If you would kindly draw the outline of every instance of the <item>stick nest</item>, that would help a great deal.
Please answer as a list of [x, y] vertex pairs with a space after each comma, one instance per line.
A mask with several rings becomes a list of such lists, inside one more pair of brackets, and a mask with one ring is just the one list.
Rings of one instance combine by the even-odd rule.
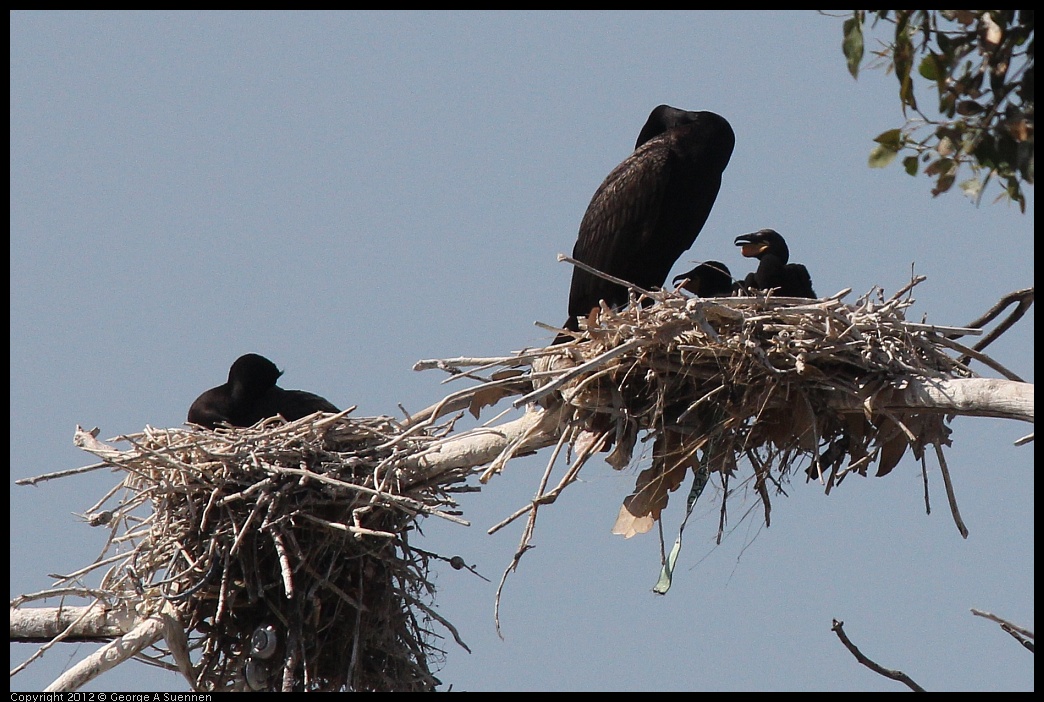
[[[449, 427], [407, 430], [388, 417], [351, 419], [342, 414], [316, 415], [289, 424], [276, 417], [249, 429], [154, 429], [117, 439], [131, 444], [124, 452], [95, 440], [92, 433], [79, 431], [76, 442], [126, 474], [121, 486], [91, 510], [90, 521], [112, 526], [109, 550], [126, 553], [113, 559], [103, 553], [97, 565], [110, 564], [100, 587], [109, 600], [132, 606], [137, 613], [171, 610], [189, 636], [191, 681], [196, 690], [431, 690], [439, 683], [431, 669], [443, 659], [432, 624], [438, 622], [456, 637], [455, 629], [431, 610], [434, 589], [427, 575], [433, 554], [410, 547], [409, 538], [421, 516], [436, 515], [456, 520], [453, 494], [464, 477], [463, 473], [418, 474], [402, 467], [399, 457], [421, 451]], [[186, 671], [186, 662], [169, 640], [160, 657]], [[106, 500], [118, 495], [118, 503], [105, 510]]]
[[[568, 447], [574, 458], [558, 486], [546, 492], [551, 465], [528, 511], [534, 516], [539, 505], [552, 502], [590, 457], [601, 453], [616, 470], [630, 466], [637, 443], [652, 440], [652, 463], [638, 475], [634, 492], [625, 498], [613, 531], [628, 537], [651, 530], [690, 469], [695, 473], [689, 508], [710, 475], [721, 475], [722, 519], [738, 461], [745, 457], [753, 468], [750, 478], [769, 523], [770, 491], [782, 493], [789, 477], [799, 468], [830, 490], [851, 473], [865, 474], [876, 462], [878, 477], [889, 473], [909, 449], [921, 461], [927, 446], [935, 446], [940, 462], [951, 433], [943, 413], [928, 411], [889, 410], [883, 398], [905, 388], [909, 379], [954, 379], [974, 376], [957, 355], [967, 350], [948, 337], [980, 333], [977, 329], [939, 327], [905, 320], [905, 312], [915, 301], [907, 294], [921, 277], [888, 300], [877, 288], [850, 305], [840, 301], [849, 291], [824, 299], [777, 298], [767, 293], [750, 297], [699, 299], [678, 291], [645, 291], [626, 308], [593, 310], [576, 340], [509, 359], [454, 359], [424, 363], [467, 377], [478, 377], [468, 366], [495, 372], [473, 392], [472, 412], [511, 393], [502, 389], [512, 367], [536, 388], [514, 402], [516, 406], [537, 401], [547, 410], [564, 409], [559, 448]], [[517, 446], [509, 446], [482, 477], [484, 481], [504, 466]], [[963, 525], [951, 499], [954, 517], [963, 533]]]

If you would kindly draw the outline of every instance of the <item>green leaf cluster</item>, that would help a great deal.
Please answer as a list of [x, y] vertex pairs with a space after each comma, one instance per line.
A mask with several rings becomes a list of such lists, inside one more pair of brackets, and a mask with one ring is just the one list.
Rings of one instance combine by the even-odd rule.
[[[875, 65], [895, 74], [899, 84], [898, 93], [906, 124], [879, 134], [869, 157], [870, 167], [886, 167], [901, 153], [907, 154], [901, 161], [904, 171], [913, 176], [922, 173], [933, 180], [933, 196], [950, 191], [963, 167], [971, 170], [971, 178], [959, 184], [962, 191], [978, 202], [988, 183], [995, 179], [1005, 195], [1026, 211], [1022, 185], [1034, 183], [1034, 10], [855, 10], [843, 24], [842, 50], [850, 73], [856, 79], [865, 54], [867, 21], [872, 32], [880, 25], [891, 25], [893, 30], [879, 41], [881, 48], [873, 51]], [[924, 91], [925, 83], [934, 88], [939, 103], [930, 116], [918, 103], [918, 90]]]

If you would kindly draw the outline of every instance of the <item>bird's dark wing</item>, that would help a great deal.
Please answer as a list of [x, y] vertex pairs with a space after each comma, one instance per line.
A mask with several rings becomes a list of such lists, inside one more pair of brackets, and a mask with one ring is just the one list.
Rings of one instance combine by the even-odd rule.
[[277, 386], [272, 388], [261, 397], [253, 406], [253, 423], [262, 419], [279, 415], [290, 422], [320, 411], [336, 413], [340, 410], [325, 398], [309, 392], [298, 390], [287, 390]]
[[[733, 130], [723, 118], [710, 112], [689, 113], [662, 106], [656, 109], [639, 137], [637, 149], [610, 173], [594, 194], [581, 223], [572, 257], [598, 270], [646, 289], [662, 287], [674, 263], [692, 244], [705, 223], [720, 189], [722, 173], [730, 158], [734, 144]], [[566, 328], [577, 330], [576, 316], [586, 316], [602, 300], [614, 307], [627, 302], [627, 288], [574, 268], [571, 284]]]
[[752, 290], [757, 288], [757, 281], [755, 272], [750, 272], [739, 282], [739, 289], [742, 294], [747, 294]]
[[801, 264], [788, 264], [784, 269], [782, 287], [783, 292], [786, 296], [795, 297], [816, 298], [818, 297], [814, 291], [810, 275], [806, 267]]
[[[613, 170], [596, 191], [582, 220], [572, 257], [600, 271], [605, 272], [643, 287], [661, 285], [669, 269], [663, 273], [659, 281], [650, 282], [649, 267], [641, 254], [656, 227], [668, 180], [671, 157], [665, 139], [657, 138], [639, 148]], [[627, 298], [626, 289], [578, 269], [574, 269], [568, 306], [570, 318], [586, 314], [603, 298], [611, 305], [623, 304]]]
[[212, 429], [222, 422], [231, 422], [230, 401], [230, 395], [227, 385], [223, 385], [208, 390], [200, 395], [191, 405], [187, 417], [187, 421], [196, 424]]

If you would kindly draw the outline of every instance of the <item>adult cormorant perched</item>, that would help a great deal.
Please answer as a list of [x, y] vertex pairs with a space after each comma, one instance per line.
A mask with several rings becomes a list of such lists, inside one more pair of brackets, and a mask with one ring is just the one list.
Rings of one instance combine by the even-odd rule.
[[673, 280], [673, 284], [677, 286], [680, 282], [686, 281], [682, 288], [700, 297], [729, 297], [737, 287], [727, 266], [723, 263], [716, 261], [706, 261], [687, 272], [677, 276]]
[[744, 286], [751, 289], [765, 290], [775, 288], [777, 295], [787, 297], [816, 298], [809, 272], [803, 264], [788, 263], [789, 249], [783, 237], [773, 229], [763, 229], [756, 232], [740, 236], [735, 239], [735, 244], [742, 247], [742, 254], [747, 257], [754, 257], [760, 261], [756, 271], [747, 275], [743, 282]]
[[[728, 121], [713, 112], [685, 111], [662, 104], [652, 111], [637, 140], [635, 150], [607, 176], [595, 193], [583, 217], [572, 257], [598, 270], [646, 289], [661, 287], [675, 262], [692, 244], [707, 220], [720, 187], [722, 174], [730, 159], [736, 138]], [[628, 289], [574, 267], [569, 295], [567, 329], [578, 332], [577, 316], [587, 316], [602, 300], [614, 307], [627, 303]], [[559, 335], [555, 343], [569, 340], [569, 335]]]
[[222, 422], [239, 427], [248, 427], [265, 418], [280, 415], [290, 422], [318, 411], [335, 413], [339, 411], [335, 406], [324, 398], [308, 392], [297, 390], [286, 390], [275, 385], [281, 373], [272, 361], [258, 354], [247, 354], [238, 358], [231, 366], [227, 382], [204, 392], [192, 403], [187, 418], [189, 422], [213, 429]]

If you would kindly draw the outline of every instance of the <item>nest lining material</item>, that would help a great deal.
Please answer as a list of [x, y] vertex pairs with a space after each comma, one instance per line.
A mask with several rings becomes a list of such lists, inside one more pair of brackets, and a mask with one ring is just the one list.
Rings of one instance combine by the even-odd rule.
[[[432, 611], [434, 589], [429, 580], [429, 560], [437, 555], [411, 547], [408, 537], [421, 516], [438, 515], [460, 522], [452, 494], [461, 490], [465, 471], [422, 475], [404, 468], [398, 458], [426, 448], [445, 429], [407, 430], [389, 418], [347, 418], [348, 411], [333, 415], [315, 415], [287, 424], [277, 417], [247, 429], [146, 429], [143, 433], [117, 438], [132, 445], [122, 452], [81, 431], [77, 443], [125, 473], [122, 495], [116, 489], [90, 511], [92, 523], [108, 523], [113, 531], [107, 549], [124, 553], [114, 561], [104, 552], [98, 562], [110, 564], [99, 588], [141, 613], [172, 607], [188, 636], [193, 684], [196, 690], [432, 690], [439, 682], [431, 672], [445, 653], [437, 645], [436, 623], [462, 643], [451, 625]], [[160, 659], [170, 661], [171, 652], [160, 648]], [[102, 512], [113, 496], [119, 502]]]

